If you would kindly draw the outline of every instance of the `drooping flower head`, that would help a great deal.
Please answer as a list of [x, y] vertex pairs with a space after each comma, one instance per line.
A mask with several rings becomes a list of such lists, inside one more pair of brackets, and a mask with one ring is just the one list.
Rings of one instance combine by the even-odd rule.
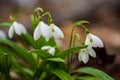
[[88, 45], [94, 47], [104, 47], [102, 40], [98, 37], [90, 33], [89, 34], [88, 33], [85, 41], [85, 45]]
[[78, 57], [79, 61], [83, 61], [83, 63], [87, 63], [89, 60], [89, 54], [90, 56], [95, 58], [96, 56], [96, 54], [94, 50], [93, 51], [93, 47], [104, 47], [102, 40], [98, 37], [90, 33], [89, 34], [88, 33], [85, 41], [85, 45], [88, 45], [88, 47], [84, 49], [80, 50]]
[[28, 33], [27, 32], [25, 28], [23, 24], [22, 26], [22, 24], [15, 21], [14, 21], [12, 25], [10, 27], [8, 33], [9, 38], [12, 38], [14, 34], [14, 32], [18, 35], [24, 34]]
[[59, 27], [52, 23], [51, 22], [50, 26], [52, 30], [52, 36], [57, 39], [60, 38], [64, 38], [64, 34], [63, 33], [60, 29]]
[[46, 24], [42, 21], [41, 20], [36, 28], [35, 28], [33, 36], [34, 38], [34, 40], [38, 40], [41, 36], [41, 35], [47, 40], [45, 41], [49, 41], [49, 40], [52, 35], [51, 34], [51, 28]]
[[52, 55], [54, 55], [55, 51], [55, 47], [48, 46], [44, 46], [40, 49], [43, 50], [48, 50], [48, 52]]

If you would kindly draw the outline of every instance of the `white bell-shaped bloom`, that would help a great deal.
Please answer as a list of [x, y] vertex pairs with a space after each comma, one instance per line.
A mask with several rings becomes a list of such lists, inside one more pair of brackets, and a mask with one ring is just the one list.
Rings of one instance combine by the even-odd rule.
[[85, 45], [88, 45], [88, 47], [84, 49], [80, 50], [79, 55], [78, 53], [78, 57], [79, 61], [84, 61], [82, 62], [86, 64], [89, 60], [89, 54], [90, 56], [95, 58], [96, 56], [96, 54], [92, 47], [104, 47], [102, 40], [98, 37], [90, 33], [89, 34], [88, 33], [85, 41]]
[[44, 46], [40, 49], [42, 50], [46, 50], [52, 55], [54, 55], [55, 51], [55, 48], [50, 46]]
[[82, 62], [86, 64], [89, 60], [89, 54], [90, 56], [95, 58], [96, 57], [96, 53], [95, 52], [92, 48], [93, 47], [88, 46], [87, 48], [80, 50], [79, 54], [78, 55], [78, 60], [80, 61], [84, 61]]
[[9, 39], [10, 38], [12, 38], [14, 33], [14, 31], [17, 35], [26, 34], [27, 32], [24, 26], [24, 25], [21, 24], [15, 21], [15, 23], [14, 21], [10, 28], [8, 32]]
[[89, 61], [89, 57], [88, 53], [86, 49], [82, 49], [79, 53], [78, 55], [78, 59], [79, 61], [83, 61], [83, 63], [87, 63]]
[[52, 36], [51, 33], [52, 32], [50, 27], [42, 21], [40, 22], [39, 23], [35, 30], [34, 31], [34, 35], [33, 33], [34, 40], [38, 40], [42, 34], [43, 37], [45, 37], [46, 41], [49, 41], [50, 37]]
[[85, 45], [88, 45], [94, 47], [104, 47], [102, 40], [98, 37], [90, 33], [89, 34], [88, 33], [85, 41]]
[[0, 38], [7, 38], [7, 37], [4, 31], [0, 30]]
[[58, 39], [59, 38], [64, 38], [64, 34], [63, 33], [60, 29], [59, 27], [52, 23], [51, 25], [50, 23], [50, 26], [52, 30], [52, 35], [53, 37]]

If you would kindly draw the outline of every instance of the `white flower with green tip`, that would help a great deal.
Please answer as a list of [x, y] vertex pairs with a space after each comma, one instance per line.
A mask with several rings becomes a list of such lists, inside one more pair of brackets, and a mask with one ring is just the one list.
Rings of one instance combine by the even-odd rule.
[[89, 34], [88, 33], [85, 41], [85, 45], [88, 45], [88, 47], [84, 49], [80, 50], [79, 55], [78, 53], [78, 57], [79, 61], [84, 61], [82, 62], [86, 64], [89, 60], [89, 54], [90, 56], [95, 58], [96, 56], [96, 54], [92, 47], [104, 47], [102, 40], [98, 37], [90, 33]]
[[51, 28], [46, 24], [42, 21], [40, 22], [39, 22], [38, 26], [35, 28], [33, 36], [34, 38], [34, 40], [38, 40], [41, 36], [41, 35], [47, 40], [45, 41], [49, 41], [49, 40], [52, 35], [51, 34]]
[[60, 38], [64, 38], [64, 34], [63, 33], [60, 29], [59, 27], [52, 23], [51, 25], [50, 23], [50, 26], [52, 30], [52, 36], [57, 39]]
[[8, 33], [9, 38], [12, 38], [14, 34], [14, 32], [18, 35], [24, 34], [28, 33], [27, 32], [24, 26], [24, 25], [21, 24], [15, 21], [14, 21], [12, 25], [10, 27]]
[[55, 47], [48, 46], [44, 46], [40, 49], [43, 50], [48, 50], [48, 52], [52, 55], [54, 55], [55, 51]]

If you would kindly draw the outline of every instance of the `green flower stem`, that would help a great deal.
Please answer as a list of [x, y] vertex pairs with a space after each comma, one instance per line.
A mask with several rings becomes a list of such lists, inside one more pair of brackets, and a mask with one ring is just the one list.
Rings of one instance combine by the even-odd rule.
[[[73, 39], [73, 35], [74, 29], [78, 26], [80, 26], [84, 28], [86, 33], [89, 32], [87, 28], [82, 24], [85, 23], [90, 23], [87, 21], [83, 20], [81, 21], [75, 22], [72, 27], [71, 33], [70, 36], [69, 48], [73, 47], [72, 46]], [[67, 67], [69, 71], [70, 69], [70, 64], [72, 60], [72, 54], [70, 54], [69, 56], [68, 54], [67, 61]], [[73, 42], [73, 44], [74, 44], [74, 43]]]
[[36, 17], [34, 15], [34, 27], [38, 26], [36, 24]]
[[[70, 37], [69, 48], [73, 47], [72, 46], [73, 34], [74, 30], [76, 26], [73, 26], [71, 32]], [[68, 55], [67, 60], [67, 69], [70, 70], [70, 65], [72, 57], [72, 55]]]
[[45, 66], [46, 62], [44, 61], [40, 63], [39, 62], [38, 67], [35, 71], [35, 72], [33, 76], [33, 80], [39, 80], [39, 76], [43, 73], [43, 70], [40, 70], [44, 67], [42, 66]]
[[34, 9], [32, 16], [30, 17], [34, 19], [32, 19], [33, 21], [32, 20], [34, 27], [36, 27], [39, 22], [43, 20], [42, 19], [40, 12], [43, 13], [44, 12], [42, 8], [38, 7], [36, 9], [35, 7], [35, 11]]
[[73, 33], [75, 26], [73, 26], [70, 36], [69, 48], [71, 48], [72, 44], [73, 37]]
[[48, 17], [48, 24], [49, 26], [52, 22], [53, 24], [53, 20], [51, 15], [50, 12], [46, 11], [48, 12], [46, 12], [41, 16], [45, 17], [43, 16], [48, 15], [49, 19]]
[[77, 33], [76, 33], [73, 39], [73, 45], [71, 46], [75, 47], [76, 43], [75, 45], [76, 41], [77, 38], [79, 43], [80, 41], [80, 35]]

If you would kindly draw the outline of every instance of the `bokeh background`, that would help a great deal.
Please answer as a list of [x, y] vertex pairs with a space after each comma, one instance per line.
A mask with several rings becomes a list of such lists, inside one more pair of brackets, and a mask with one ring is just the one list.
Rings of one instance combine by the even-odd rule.
[[[82, 20], [87, 20], [91, 23], [90, 24], [86, 26], [90, 29], [91, 33], [92, 33], [100, 37], [103, 41], [105, 45], [105, 48], [103, 49], [96, 49], [96, 51], [98, 54], [98, 60], [94, 59], [89, 60], [91, 61], [85, 66], [88, 66], [96, 67], [103, 70], [104, 71], [115, 78], [115, 80], [120, 80], [120, 0], [0, 0], [0, 21], [5, 21], [9, 22], [9, 15], [13, 15], [16, 19], [19, 22], [25, 25], [29, 32], [33, 32], [31, 24], [30, 15], [31, 15], [34, 8], [37, 7], [41, 7], [46, 11], [48, 11], [52, 13], [52, 16], [56, 25], [57, 25], [63, 30], [65, 35], [65, 39], [62, 40], [65, 48], [68, 46], [68, 43], [70, 32], [72, 25], [75, 21]], [[83, 32], [81, 28], [77, 29], [76, 30], [84, 37], [85, 37]], [[84, 66], [82, 63], [80, 65], [77, 61], [73, 63], [77, 66]], [[7, 31], [8, 29], [0, 27], [0, 29], [5, 31], [7, 35]]]

